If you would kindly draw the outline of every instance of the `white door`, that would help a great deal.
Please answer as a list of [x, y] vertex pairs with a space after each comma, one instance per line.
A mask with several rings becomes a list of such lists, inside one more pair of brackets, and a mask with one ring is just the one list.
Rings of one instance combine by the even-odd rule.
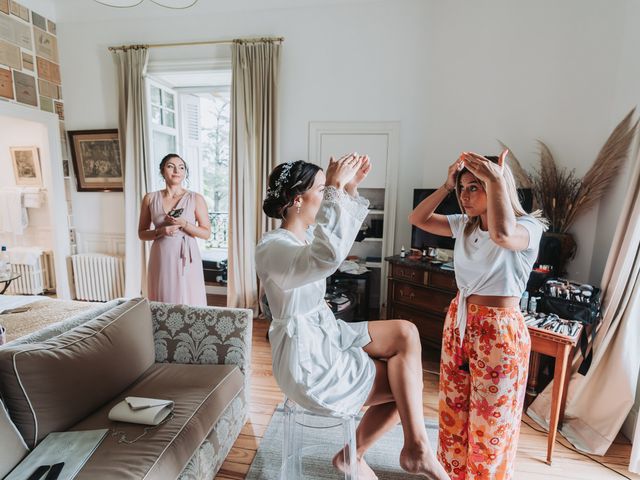
[[359, 256], [373, 256], [373, 252], [380, 252], [375, 255], [382, 257], [380, 262], [367, 262], [366, 267], [380, 270], [380, 307], [386, 303], [387, 267], [384, 257], [394, 255], [397, 190], [397, 178], [400, 122], [310, 122], [309, 133], [309, 161], [317, 164], [326, 169], [330, 156], [337, 158], [347, 153], [356, 152], [369, 155], [373, 168], [366, 180], [358, 188], [376, 207], [370, 215], [383, 220], [383, 239], [369, 237], [360, 245], [355, 245], [352, 253]]
[[372, 168], [371, 172], [359, 187], [364, 188], [385, 188], [386, 184], [386, 179], [389, 145], [389, 140], [388, 135], [377, 133], [368, 134], [354, 133], [333, 133], [325, 132], [320, 135], [319, 141], [320, 141], [317, 161], [325, 170], [328, 165], [329, 158], [333, 156], [336, 159], [348, 153], [355, 152], [368, 155], [371, 162]]

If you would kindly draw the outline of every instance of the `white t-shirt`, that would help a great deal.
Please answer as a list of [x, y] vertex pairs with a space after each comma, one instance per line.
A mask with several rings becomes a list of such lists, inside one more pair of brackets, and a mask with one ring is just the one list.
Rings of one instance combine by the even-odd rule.
[[498, 245], [491, 240], [489, 232], [476, 228], [469, 236], [463, 235], [468, 218], [465, 214], [447, 215], [453, 238], [457, 238], [454, 249], [454, 265], [456, 281], [459, 291], [457, 324], [462, 341], [466, 327], [466, 298], [472, 294], [498, 296], [511, 296], [520, 297], [525, 290], [533, 266], [537, 258], [540, 240], [543, 230], [543, 225], [533, 217], [529, 215], [516, 218], [516, 223], [526, 228], [529, 233], [529, 242], [526, 249], [519, 251], [509, 250]]

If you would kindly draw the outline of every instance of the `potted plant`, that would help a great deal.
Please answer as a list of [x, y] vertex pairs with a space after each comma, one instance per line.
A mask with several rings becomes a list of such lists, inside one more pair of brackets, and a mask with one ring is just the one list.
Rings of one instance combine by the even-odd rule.
[[[554, 264], [556, 275], [564, 275], [567, 263], [575, 256], [577, 245], [569, 231], [577, 218], [593, 208], [607, 190], [623, 166], [631, 147], [639, 122], [633, 120], [635, 107], [625, 117], [615, 128], [598, 154], [592, 166], [581, 179], [573, 170], [558, 166], [550, 150], [545, 143], [539, 140], [540, 156], [539, 166], [530, 173], [526, 172], [509, 148], [509, 164], [521, 188], [532, 188], [535, 208], [540, 209], [549, 222], [549, 230], [544, 234], [539, 258], [551, 257], [556, 256], [558, 260], [549, 263]], [[507, 148], [501, 141], [502, 147]]]

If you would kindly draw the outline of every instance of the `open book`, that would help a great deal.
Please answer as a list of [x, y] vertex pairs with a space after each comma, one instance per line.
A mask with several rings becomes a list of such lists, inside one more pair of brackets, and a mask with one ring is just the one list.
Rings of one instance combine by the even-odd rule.
[[4, 480], [24, 480], [28, 478], [41, 466], [48, 466], [64, 462], [58, 480], [68, 480], [73, 479], [95, 450], [100, 444], [107, 433], [107, 429], [100, 430], [53, 432], [46, 436], [26, 458], [7, 476]]

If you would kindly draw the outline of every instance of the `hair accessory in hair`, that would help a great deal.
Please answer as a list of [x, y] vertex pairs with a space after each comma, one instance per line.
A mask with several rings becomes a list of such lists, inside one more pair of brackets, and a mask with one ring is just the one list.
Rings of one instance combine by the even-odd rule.
[[[288, 162], [283, 165], [282, 169], [278, 178], [275, 182], [275, 189], [267, 188], [267, 197], [276, 198], [280, 196], [283, 187], [288, 180], [293, 166], [293, 162]], [[297, 182], [294, 186], [295, 187], [302, 182]]]

